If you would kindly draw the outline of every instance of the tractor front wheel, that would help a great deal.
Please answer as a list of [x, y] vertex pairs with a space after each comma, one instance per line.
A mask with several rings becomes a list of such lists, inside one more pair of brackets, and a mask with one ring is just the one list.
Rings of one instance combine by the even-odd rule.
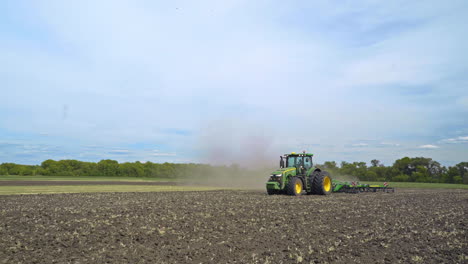
[[289, 181], [289, 182], [286, 189], [286, 192], [289, 196], [290, 195], [296, 196], [301, 194], [303, 189], [303, 183], [301, 179], [297, 177], [292, 177]]
[[313, 180], [312, 187], [312, 192], [313, 194], [326, 195], [331, 193], [332, 191], [332, 180], [328, 172], [324, 171], [322, 171], [316, 175]]

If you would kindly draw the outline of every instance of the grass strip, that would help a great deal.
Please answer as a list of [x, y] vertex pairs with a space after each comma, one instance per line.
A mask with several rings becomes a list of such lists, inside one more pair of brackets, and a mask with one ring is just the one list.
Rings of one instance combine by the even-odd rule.
[[79, 185], [55, 186], [0, 186], [0, 195], [36, 194], [44, 194], [67, 193], [82, 193], [105, 192], [164, 192], [187, 191], [203, 191], [220, 190], [224, 188], [216, 187], [194, 186], [154, 186], [126, 185]]
[[14, 175], [12, 176], [0, 176], [0, 181], [116, 181], [139, 182], [178, 182], [179, 180], [171, 178], [150, 178], [146, 177], [142, 178], [132, 177], [127, 177], [95, 176], [18, 176]]

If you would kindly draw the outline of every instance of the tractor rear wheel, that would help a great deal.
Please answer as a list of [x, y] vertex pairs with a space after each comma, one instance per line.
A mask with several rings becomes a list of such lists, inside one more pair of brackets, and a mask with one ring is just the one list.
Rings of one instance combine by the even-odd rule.
[[292, 177], [289, 181], [286, 188], [286, 192], [288, 195], [292, 195], [296, 196], [301, 194], [303, 189], [303, 183], [301, 179], [297, 177]]
[[332, 191], [332, 180], [328, 172], [324, 171], [321, 171], [315, 175], [312, 185], [312, 192], [313, 194], [326, 195], [331, 193]]
[[321, 171], [316, 170], [316, 171], [313, 172], [309, 177], [310, 191], [309, 191], [306, 193], [310, 195], [315, 194], [318, 194], [314, 192], [316, 191], [315, 190], [313, 186], [314, 184], [314, 179], [315, 179], [320, 176]]

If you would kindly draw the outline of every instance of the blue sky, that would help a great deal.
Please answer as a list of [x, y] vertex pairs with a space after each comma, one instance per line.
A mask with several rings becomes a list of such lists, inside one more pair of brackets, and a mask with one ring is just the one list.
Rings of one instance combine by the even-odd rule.
[[468, 3], [464, 1], [256, 1], [237, 0], [217, 1], [125, 1], [121, 0], [83, 1], [36, 1], [4, 0], [0, 5], [0, 162], [37, 164], [47, 159], [75, 159], [93, 161], [110, 158], [120, 161], [239, 163], [276, 165], [278, 153], [306, 150], [315, 153], [317, 161], [369, 161], [375, 158], [388, 164], [403, 156], [427, 156], [449, 165], [468, 160], [468, 17]]

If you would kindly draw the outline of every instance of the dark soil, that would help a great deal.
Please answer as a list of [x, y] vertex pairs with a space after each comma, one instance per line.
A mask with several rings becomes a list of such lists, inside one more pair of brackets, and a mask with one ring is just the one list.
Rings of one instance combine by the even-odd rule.
[[355, 263], [468, 263], [468, 244], [467, 240], [468, 220], [468, 192], [461, 190], [399, 190], [395, 193], [334, 194], [327, 196], [269, 196], [259, 191], [222, 191], [200, 192], [144, 193], [106, 193], [0, 196], [0, 263], [80, 263]]
[[183, 183], [169, 182], [147, 182], [141, 181], [143, 182], [121, 181], [0, 181], [0, 186], [41, 186], [76, 185], [166, 185], [164, 186], [172, 185], [170, 186], [176, 185], [180, 185]]

